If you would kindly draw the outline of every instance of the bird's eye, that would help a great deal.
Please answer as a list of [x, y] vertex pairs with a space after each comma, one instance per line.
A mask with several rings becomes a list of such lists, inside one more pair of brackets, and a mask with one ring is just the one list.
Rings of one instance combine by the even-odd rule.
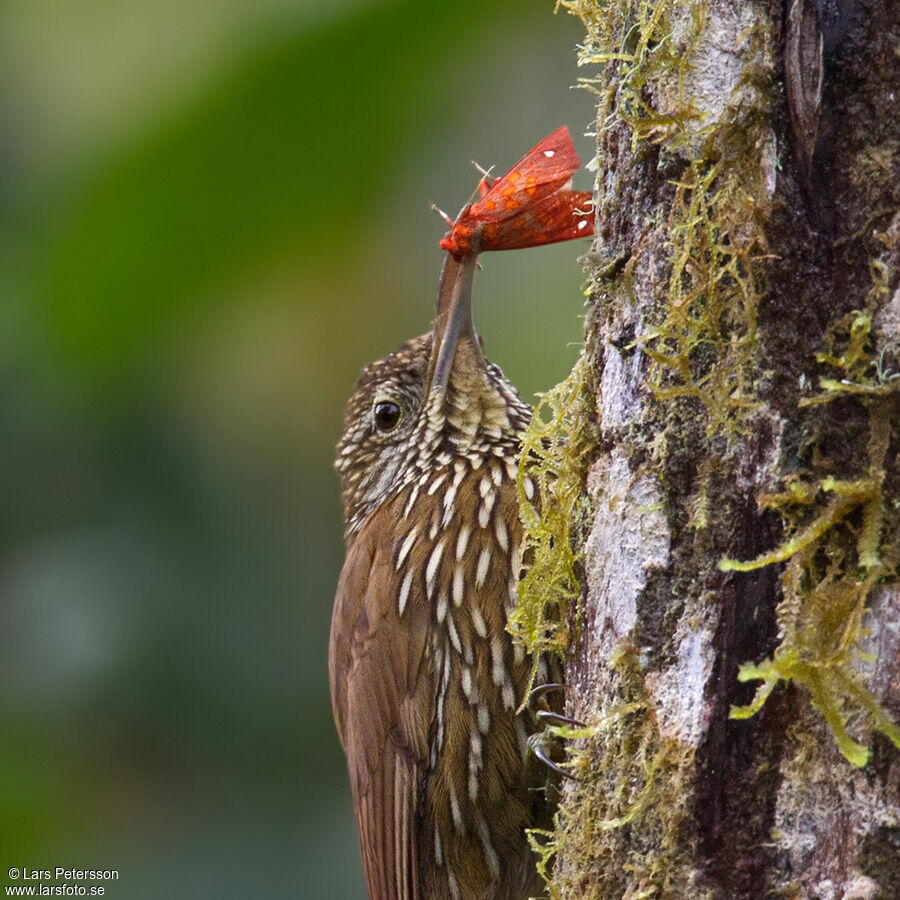
[[376, 427], [381, 431], [388, 432], [394, 429], [399, 422], [401, 413], [400, 408], [397, 404], [390, 401], [379, 401], [374, 408], [374, 419]]

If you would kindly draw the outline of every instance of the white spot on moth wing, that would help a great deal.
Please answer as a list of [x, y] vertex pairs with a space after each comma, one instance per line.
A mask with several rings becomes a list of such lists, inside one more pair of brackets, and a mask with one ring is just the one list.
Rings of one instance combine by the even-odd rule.
[[438, 602], [437, 607], [437, 620], [439, 624], [443, 624], [444, 620], [445, 620], [448, 608], [448, 599], [446, 595], [443, 595]]
[[397, 559], [395, 570], [399, 571], [405, 560], [412, 548], [418, 535], [418, 525], [412, 527], [402, 544]]
[[486, 497], [488, 494], [493, 492], [492, 482], [488, 476], [484, 476], [479, 483], [479, 493], [482, 498]]
[[442, 473], [442, 474], [433, 480], [427, 491], [427, 496], [433, 496], [435, 492], [439, 489], [446, 479], [447, 475], [446, 473]]
[[400, 588], [398, 604], [398, 615], [402, 617], [407, 603], [411, 587], [412, 578], [414, 574], [414, 570], [407, 571]]
[[445, 538], [441, 538], [432, 551], [427, 564], [426, 571], [426, 587], [429, 598], [433, 600], [437, 571], [441, 560], [445, 542]]
[[582, 219], [582, 220], [578, 222], [577, 226], [576, 226], [579, 231], [582, 230], [588, 226], [588, 222], [586, 220]]
[[478, 706], [477, 714], [478, 726], [481, 733], [486, 735], [490, 729], [490, 714], [488, 708], [483, 703]]
[[554, 150], [549, 149], [544, 151], [543, 150], [543, 155], [548, 158], [551, 158], [556, 155]]
[[434, 833], [434, 839], [435, 855], [436, 861], [439, 866], [443, 866], [443, 855], [442, 842], [439, 829], [436, 825]]
[[480, 552], [477, 564], [476, 575], [476, 584], [479, 588], [484, 585], [486, 579], [487, 573], [491, 558], [491, 552], [489, 548], [485, 547]]

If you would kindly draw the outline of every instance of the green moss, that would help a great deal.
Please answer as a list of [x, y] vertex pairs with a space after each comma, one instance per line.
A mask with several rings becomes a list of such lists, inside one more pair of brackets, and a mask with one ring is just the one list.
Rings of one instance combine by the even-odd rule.
[[780, 681], [792, 681], [805, 689], [832, 732], [840, 751], [855, 765], [864, 766], [870, 751], [849, 734], [847, 722], [852, 713], [900, 747], [900, 730], [864, 685], [857, 666], [864, 657], [860, 646], [867, 600], [875, 585], [900, 573], [900, 516], [883, 492], [887, 456], [891, 441], [891, 406], [900, 396], [900, 380], [880, 372], [873, 355], [870, 332], [872, 309], [887, 292], [886, 270], [873, 265], [873, 286], [864, 309], [838, 320], [829, 333], [826, 350], [816, 356], [819, 362], [841, 376], [820, 378], [821, 392], [799, 405], [815, 408], [847, 397], [868, 407], [868, 422], [863, 451], [866, 464], [857, 478], [841, 479], [823, 473], [836, 467], [818, 446], [825, 444], [826, 426], [821, 426], [811, 470], [786, 477], [783, 492], [760, 497], [760, 507], [778, 511], [783, 516], [786, 538], [780, 547], [751, 561], [722, 560], [719, 565], [724, 571], [750, 571], [774, 563], [787, 562], [782, 581], [783, 598], [778, 608], [779, 646], [773, 656], [759, 664], [744, 663], [739, 672], [740, 681], [761, 680], [753, 703], [732, 709], [732, 718], [747, 718], [757, 712]]
[[822, 376], [819, 381], [821, 394], [799, 401], [800, 408], [829, 403], [841, 396], [855, 396], [861, 399], [887, 397], [900, 391], [900, 374], [885, 371], [881, 357], [873, 358], [870, 334], [873, 314], [889, 296], [890, 272], [882, 262], [876, 260], [869, 262], [872, 286], [862, 310], [854, 310], [833, 325], [826, 339], [826, 350], [816, 354], [817, 362], [839, 371], [841, 378]]
[[586, 357], [582, 356], [567, 379], [542, 396], [523, 439], [518, 481], [520, 515], [524, 526], [523, 557], [527, 570], [519, 584], [517, 606], [509, 617], [508, 630], [535, 658], [535, 667], [540, 653], [553, 652], [562, 655], [570, 644], [570, 623], [569, 608], [580, 592], [574, 531], [580, 521], [588, 519], [584, 487], [590, 451], [595, 445], [592, 423], [595, 419], [593, 391], [587, 381], [589, 367]]
[[[580, 779], [557, 814], [555, 831], [534, 830], [528, 835], [552, 898], [589, 898], [593, 900], [621, 896], [631, 886], [630, 898], [649, 897], [704, 896], [690, 887], [691, 852], [683, 837], [683, 826], [690, 817], [690, 794], [685, 788], [693, 776], [695, 749], [660, 734], [656, 711], [645, 691], [637, 652], [630, 645], [622, 645], [609, 661], [619, 677], [614, 688], [604, 696], [597, 719], [584, 729], [553, 728], [553, 732], [566, 739], [583, 739], [568, 763]], [[555, 864], [554, 856], [564, 848], [564, 858]]]
[[663, 321], [644, 337], [644, 350], [653, 361], [649, 384], [658, 398], [695, 397], [707, 412], [707, 431], [733, 430], [743, 412], [760, 406], [752, 397], [752, 365], [756, 339], [757, 305], [764, 289], [758, 261], [763, 255], [764, 245], [756, 199], [743, 188], [741, 175], [728, 166], [693, 160], [685, 176], [678, 183], [670, 217], [671, 269]]
[[[764, 138], [769, 74], [761, 61], [747, 63], [727, 108], [715, 125], [703, 125], [704, 114], [688, 95], [693, 58], [707, 26], [707, 3], [703, 0], [686, 6], [672, 0], [592, 2], [585, 0], [562, 0], [557, 4], [580, 16], [588, 32], [578, 63], [605, 66], [600, 76], [582, 79], [582, 85], [597, 90], [600, 97], [598, 118], [604, 129], [623, 122], [630, 130], [633, 150], [640, 153], [642, 145], [655, 144], [684, 171], [675, 182], [668, 224], [671, 269], [665, 305], [658, 319], [641, 338], [641, 347], [653, 361], [649, 384], [659, 398], [694, 397], [703, 405], [710, 435], [722, 430], [733, 435], [743, 413], [758, 406], [752, 392], [752, 361], [756, 343], [757, 305], [765, 289], [761, 263], [767, 254], [763, 223], [769, 204], [759, 164], [759, 150]], [[745, 33], [750, 55], [763, 59], [764, 34]], [[604, 195], [604, 184], [598, 184], [600, 215], [610, 215], [618, 199]], [[651, 97], [661, 97], [666, 112], [657, 111]]]
[[[641, 0], [637, 4], [631, 0], [558, 0], [557, 5], [578, 16], [585, 26], [587, 37], [579, 52], [579, 65], [604, 66], [614, 62], [617, 67], [616, 78], [610, 79], [603, 74], [579, 79], [579, 84], [597, 93], [600, 98], [597, 120], [606, 128], [618, 121], [628, 124], [632, 134], [632, 147], [636, 150], [641, 142], [679, 142], [690, 124], [700, 123], [702, 115], [685, 95], [684, 87], [690, 67], [690, 55], [706, 23], [706, 2], [695, 2], [688, 8], [691, 24], [679, 41], [673, 37], [673, 21], [686, 7], [674, 0]], [[661, 112], [648, 100], [646, 88], [673, 81], [673, 74], [678, 98], [666, 112]]]

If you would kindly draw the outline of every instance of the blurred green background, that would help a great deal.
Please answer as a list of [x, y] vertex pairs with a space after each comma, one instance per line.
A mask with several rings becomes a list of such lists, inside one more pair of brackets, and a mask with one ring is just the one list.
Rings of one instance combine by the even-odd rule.
[[[430, 326], [445, 227], [428, 206], [433, 201], [455, 215], [476, 184], [471, 158], [502, 171], [558, 124], [569, 124], [583, 161], [591, 157], [591, 96], [571, 89], [581, 25], [543, 0], [438, 3], [286, 0], [0, 0], [0, 847], [0, 884], [9, 866], [117, 868], [110, 898], [263, 897], [360, 898], [364, 895], [344, 764], [331, 719], [326, 672], [327, 630], [343, 549], [332, 450], [359, 368]], [[581, 243], [485, 257], [476, 285], [476, 318], [488, 351], [527, 397], [565, 377], [581, 336]]]

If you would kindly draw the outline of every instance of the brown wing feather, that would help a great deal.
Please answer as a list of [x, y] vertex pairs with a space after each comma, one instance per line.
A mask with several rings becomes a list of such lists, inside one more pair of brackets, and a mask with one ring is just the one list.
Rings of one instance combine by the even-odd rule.
[[366, 877], [371, 900], [420, 900], [416, 845], [418, 788], [427, 755], [433, 690], [423, 665], [429, 615], [420, 584], [412, 584], [401, 623], [398, 604], [400, 579], [392, 564], [395, 531], [381, 517], [394, 515], [389, 504], [376, 513], [353, 540], [339, 582], [332, 623], [329, 662], [333, 707], [338, 730], [348, 761]]

